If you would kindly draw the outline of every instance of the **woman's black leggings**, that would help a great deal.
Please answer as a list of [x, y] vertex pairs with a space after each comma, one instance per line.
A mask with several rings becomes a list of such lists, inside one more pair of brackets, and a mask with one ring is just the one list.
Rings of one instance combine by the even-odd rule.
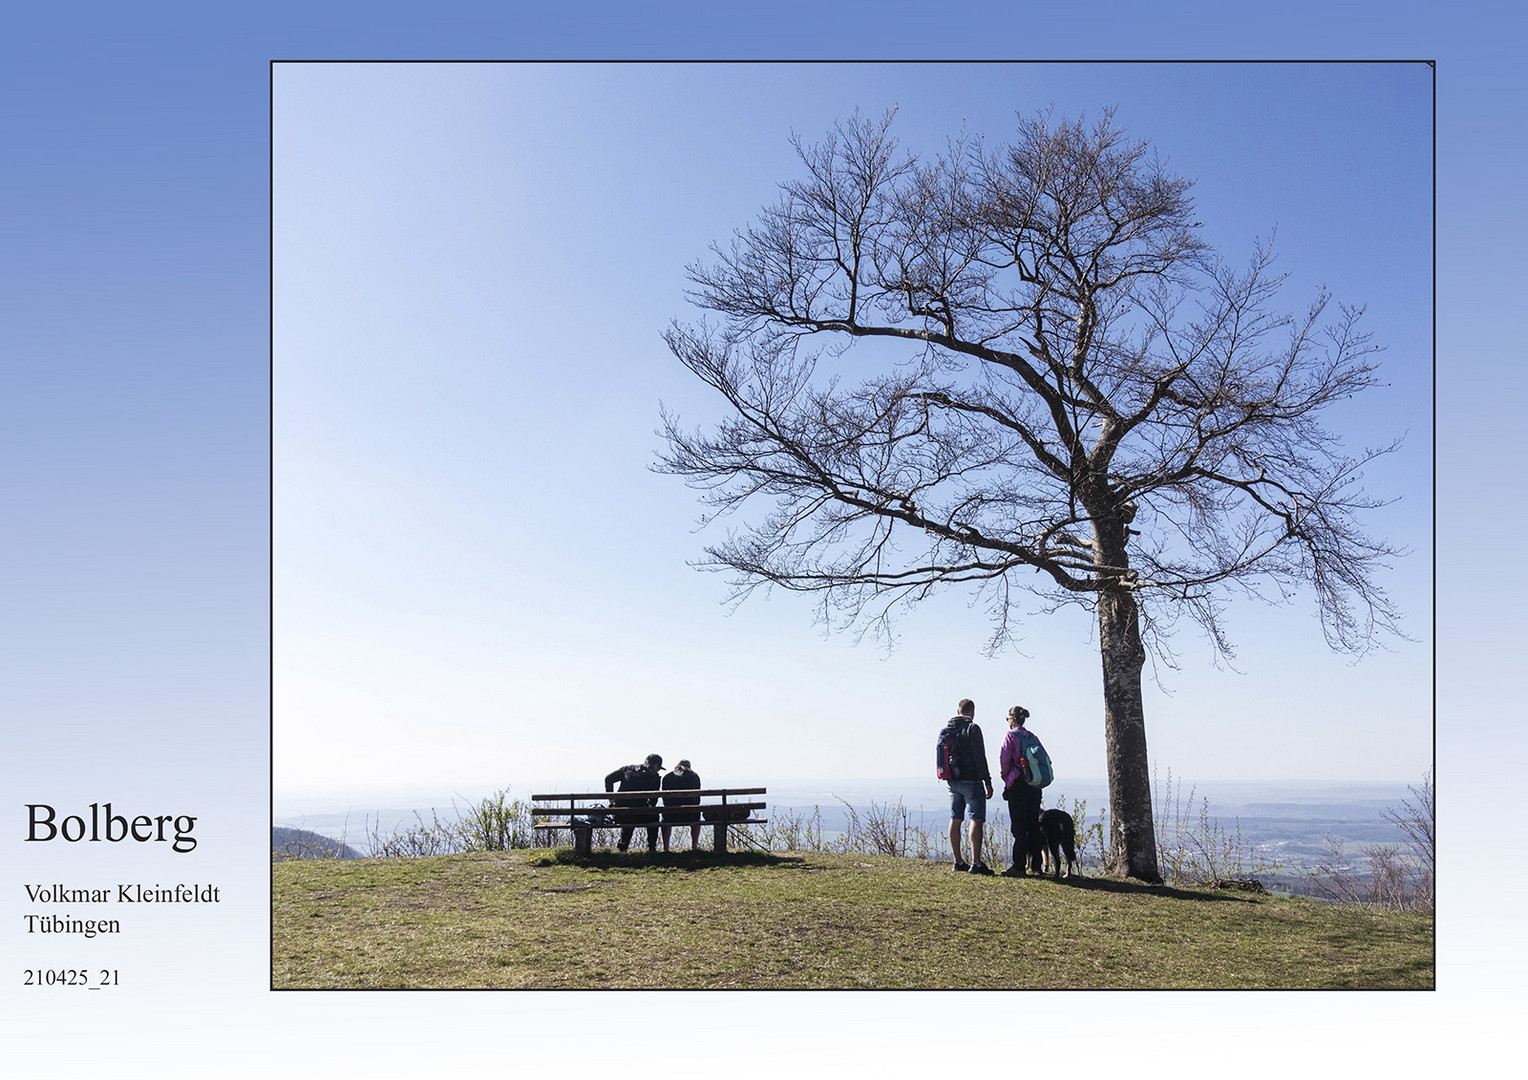
[[1027, 861], [1031, 871], [1038, 873], [1041, 869], [1039, 817], [1041, 812], [1042, 793], [1040, 789], [1020, 781], [1004, 790], [1004, 798], [1007, 803], [1012, 834], [1015, 838], [1013, 849], [1013, 864], [1023, 867]]

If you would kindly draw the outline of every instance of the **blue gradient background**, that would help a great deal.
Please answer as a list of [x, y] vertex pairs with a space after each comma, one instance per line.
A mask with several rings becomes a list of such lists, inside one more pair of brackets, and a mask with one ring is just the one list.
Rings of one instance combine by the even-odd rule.
[[[1506, 4], [1462, 3], [1434, 15], [1431, 5], [1088, 6], [1090, 20], [1003, 5], [877, 5], [868, 29], [854, 10], [817, 4], [580, 8], [565, 15], [439, 3], [425, 18], [400, 5], [57, 5], [7, 14], [1, 71], [0, 338], [4, 596], [0, 688], [7, 741], [3, 784], [18, 825], [1, 852], [6, 969], [0, 977], [0, 1045], [21, 1076], [419, 1076], [472, 1065], [506, 1071], [553, 1065], [588, 1049], [590, 994], [270, 994], [268, 969], [269, 625], [268, 61], [275, 58], [829, 57], [1432, 58], [1438, 59], [1437, 755], [1441, 849], [1437, 994], [1123, 995], [1027, 999], [1050, 1012], [1054, 1038], [1034, 1055], [1056, 1065], [1082, 1056], [1160, 1076], [1192, 1062], [1237, 1061], [1258, 1076], [1320, 1060], [1324, 1069], [1483, 1065], [1521, 1020], [1525, 951], [1516, 916], [1525, 876], [1507, 843], [1524, 761], [1517, 673], [1523, 588], [1512, 554], [1522, 521], [1517, 444], [1524, 375], [1506, 320], [1522, 293], [1521, 28]], [[679, 1042], [700, 1060], [735, 1065], [734, 1031], [781, 1036], [802, 1071], [842, 1071], [847, 1044], [878, 1060], [938, 1065], [950, 1056], [946, 1019], [958, 1010], [991, 1036], [965, 1054], [995, 1069], [1012, 995], [623, 996], [621, 1010], [681, 1006], [649, 1041], [651, 1072]], [[212, 881], [224, 888], [219, 909], [143, 913], [119, 940], [46, 946], [20, 933], [24, 882]], [[136, 812], [197, 812], [201, 845], [193, 855], [20, 844], [22, 803], [42, 800], [74, 810], [104, 799]], [[19, 986], [24, 966], [120, 966], [127, 986], [98, 994]], [[728, 1019], [739, 1004], [763, 1011], [736, 1027]]]

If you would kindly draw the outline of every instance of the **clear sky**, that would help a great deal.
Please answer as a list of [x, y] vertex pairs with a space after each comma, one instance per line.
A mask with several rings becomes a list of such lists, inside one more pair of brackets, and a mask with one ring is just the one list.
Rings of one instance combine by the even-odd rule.
[[277, 65], [274, 75], [275, 782], [279, 791], [370, 784], [589, 784], [651, 751], [691, 758], [708, 782], [924, 775], [933, 732], [967, 695], [995, 733], [1009, 704], [1022, 703], [1071, 777], [1104, 775], [1100, 664], [1091, 619], [1079, 609], [1027, 619], [1018, 648], [985, 659], [986, 617], [958, 592], [906, 615], [895, 650], [820, 633], [808, 599], [779, 593], [726, 611], [724, 578], [691, 568], [704, 546], [694, 492], [654, 472], [660, 401], [692, 424], [719, 419], [723, 406], [668, 353], [659, 336], [671, 318], [696, 318], [684, 297], [684, 267], [748, 222], [799, 169], [789, 137], [819, 138], [837, 119], [894, 108], [903, 146], [935, 155], [962, 129], [996, 143], [1011, 136], [1016, 113], [1094, 114], [1115, 104], [1119, 123], [1192, 179], [1206, 236], [1237, 264], [1276, 229], [1288, 310], [1301, 311], [1322, 284], [1341, 301], [1368, 305], [1367, 325], [1384, 348], [1383, 383], [1331, 417], [1354, 450], [1406, 436], [1401, 452], [1369, 469], [1368, 492], [1397, 501], [1370, 518], [1371, 529], [1412, 550], [1383, 581], [1407, 613], [1411, 638], [1356, 664], [1325, 649], [1308, 594], [1281, 611], [1241, 602], [1229, 619], [1240, 671], [1216, 670], [1208, 646], [1189, 629], [1176, 638], [1182, 669], [1162, 672], [1146, 707], [1154, 760], [1187, 779], [1419, 780], [1431, 764], [1432, 69], [1424, 64], [1012, 64], [512, 65]]
[[[846, 1043], [877, 1064], [946, 1062], [940, 1022], [960, 1007], [995, 1041], [1016, 1009], [1043, 1008], [1056, 1039], [1029, 1052], [1051, 1070], [1090, 1054], [1148, 1076], [1181, 1072], [1183, 1059], [1240, 1062], [1298, 1032], [1302, 1051], [1338, 1069], [1493, 1065], [1523, 1015], [1522, 861], [1513, 857], [1522, 780], [1520, 486], [1523, 107], [1520, 5], [1499, 2], [1090, 5], [819, 3], [619, 5], [87, 2], [9, 8], [0, 45], [0, 575], [0, 686], [10, 841], [0, 846], [0, 927], [13, 966], [0, 1000], [6, 1062], [28, 1077], [364, 1076], [371, 1080], [559, 1065], [588, 1037], [590, 995], [270, 994], [268, 854], [271, 786], [398, 781], [514, 781], [532, 762], [547, 779], [590, 777], [651, 750], [692, 757], [707, 777], [925, 773], [930, 728], [965, 694], [989, 721], [1022, 700], [1064, 770], [1101, 772], [1099, 704], [1088, 628], [1077, 617], [1031, 626], [1021, 654], [981, 660], [985, 626], [954, 597], [907, 618], [895, 654], [819, 636], [789, 596], [724, 614], [721, 582], [686, 568], [701, 547], [692, 492], [650, 472], [660, 400], [697, 424], [719, 414], [662, 349], [658, 333], [685, 308], [681, 268], [754, 214], [791, 167], [788, 133], [812, 137], [850, 109], [900, 104], [904, 139], [921, 148], [960, 122], [1000, 139], [1013, 109], [1052, 102], [1068, 113], [1117, 101], [1122, 122], [1197, 180], [1202, 220], [1229, 253], [1276, 225], [1294, 299], [1320, 282], [1368, 308], [1392, 384], [1353, 404], [1354, 438], [1407, 433], [1406, 450], [1372, 473], [1374, 490], [1402, 497], [1374, 526], [1416, 550], [1391, 580], [1416, 640], [1352, 668], [1320, 647], [1306, 606], [1231, 612], [1243, 675], [1215, 672], [1190, 636], [1172, 695], [1147, 702], [1152, 756], [1182, 776], [1334, 775], [1414, 780], [1435, 729], [1441, 826], [1437, 994], [1134, 996], [1053, 999], [1004, 995], [685, 996], [685, 1015], [632, 1073], [662, 1069], [672, 1044], [737, 1071], [770, 1059], [778, 1040], [737, 1061], [737, 1004], [787, 1043], [803, 1071], [842, 1070]], [[1407, 67], [1150, 68], [856, 69], [271, 69], [271, 59], [1437, 59], [1437, 155], [1428, 153], [1427, 78]], [[40, 946], [21, 932], [25, 882], [133, 882], [216, 881], [221, 907], [142, 913], [119, 940]], [[144, 813], [197, 813], [202, 843], [193, 854], [20, 843], [20, 803], [45, 801], [76, 810], [106, 799]], [[19, 986], [26, 963], [119, 965], [123, 993], [74, 997]], [[1427, 172], [1436, 176], [1436, 441], [1432, 439], [1428, 258]], [[1427, 507], [1437, 461], [1437, 548]], [[488, 1034], [421, 1040], [421, 1030]]]

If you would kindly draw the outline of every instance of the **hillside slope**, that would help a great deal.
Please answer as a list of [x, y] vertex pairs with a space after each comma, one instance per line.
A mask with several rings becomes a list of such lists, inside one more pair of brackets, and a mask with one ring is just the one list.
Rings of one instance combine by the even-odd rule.
[[348, 845], [311, 831], [293, 827], [272, 826], [272, 861], [292, 859], [356, 859], [362, 856]]

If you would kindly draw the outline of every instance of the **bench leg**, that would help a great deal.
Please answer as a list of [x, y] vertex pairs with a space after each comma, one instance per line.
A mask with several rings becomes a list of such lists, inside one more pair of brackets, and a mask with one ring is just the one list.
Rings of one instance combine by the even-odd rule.
[[727, 836], [727, 825], [724, 823], [716, 823], [714, 827], [713, 850], [716, 854], [721, 854], [727, 852], [726, 834]]
[[574, 841], [574, 851], [576, 855], [588, 857], [592, 854], [592, 829], [586, 828], [576, 828], [572, 830]]

